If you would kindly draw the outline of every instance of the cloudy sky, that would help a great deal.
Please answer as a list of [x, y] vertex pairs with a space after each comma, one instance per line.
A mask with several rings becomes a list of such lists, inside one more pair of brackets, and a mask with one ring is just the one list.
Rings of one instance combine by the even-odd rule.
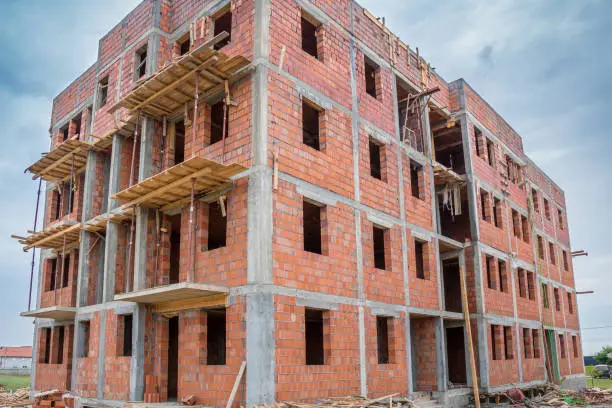
[[[565, 190], [573, 249], [586, 249], [590, 256], [573, 259], [578, 290], [594, 289], [596, 294], [580, 296], [578, 300], [585, 353], [592, 353], [605, 344], [612, 344], [612, 306], [610, 265], [612, 260], [610, 209], [612, 194], [609, 165], [612, 142], [607, 130], [612, 113], [612, 55], [609, 44], [612, 33], [612, 2], [603, 0], [561, 1], [496, 0], [430, 1], [361, 0], [360, 4], [379, 16], [384, 16], [388, 26], [413, 48], [418, 46], [423, 55], [448, 82], [463, 76], [522, 136], [526, 153]], [[5, 16], [0, 27], [0, 116], [2, 144], [0, 151], [0, 185], [4, 198], [0, 206], [4, 218], [0, 225], [0, 345], [31, 344], [32, 321], [17, 317], [27, 307], [30, 254], [24, 254], [9, 236], [32, 228], [36, 185], [22, 170], [48, 149], [48, 132], [52, 98], [95, 61], [99, 39], [139, 2], [135, 0], [27, 0], [2, 0], [0, 4], [0, 15]], [[588, 329], [608, 325], [606, 329]]]

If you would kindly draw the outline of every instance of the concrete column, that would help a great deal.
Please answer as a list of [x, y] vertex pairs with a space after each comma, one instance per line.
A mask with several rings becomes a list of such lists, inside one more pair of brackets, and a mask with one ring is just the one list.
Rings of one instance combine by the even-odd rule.
[[[113, 301], [116, 275], [117, 250], [118, 232], [119, 228], [118, 224], [107, 222], [106, 241], [104, 256], [105, 261], [104, 268], [103, 302], [108, 302]], [[121, 164], [121, 160], [123, 145], [123, 136], [116, 134], [113, 137], [110, 163], [109, 182], [108, 188], [109, 192], [108, 203], [108, 210], [109, 212], [116, 208], [119, 203], [110, 197], [119, 191]]]
[[438, 392], [446, 392], [448, 388], [448, 363], [446, 353], [446, 336], [443, 319], [440, 317], [435, 317], [436, 350], [437, 366], [437, 374]]
[[[135, 238], [134, 243], [135, 247], [134, 254], [134, 275], [133, 290], [140, 290], [146, 287], [147, 244], [147, 230], [149, 211], [147, 208], [137, 207], [135, 217], [136, 215]], [[152, 155], [154, 131], [154, 120], [151, 118], [145, 118], [142, 122], [142, 130], [140, 140], [140, 158], [138, 180], [140, 182], [152, 175]]]
[[[77, 285], [77, 307], [81, 307], [87, 304], [89, 269], [89, 250], [91, 243], [91, 234], [82, 230], [81, 235], [81, 240], [79, 250], [79, 259]], [[89, 151], [88, 156], [85, 173], [83, 197], [82, 220], [88, 220], [92, 218], [93, 210], [93, 193], [96, 177], [96, 169], [97, 153], [93, 151]]]
[[133, 313], [132, 334], [132, 356], [130, 364], [130, 401], [140, 401], [144, 400], [144, 355], [145, 333], [146, 305], [136, 305]]
[[[98, 349], [97, 381], [96, 385], [97, 389], [97, 398], [103, 399], [103, 395], [105, 379], [105, 367], [106, 345], [106, 319], [107, 315], [106, 310], [101, 310], [99, 315], [100, 323]], [[116, 333], [111, 333], [112, 336]], [[73, 369], [77, 369], [74, 366]]]
[[[272, 283], [273, 277], [272, 254], [273, 215], [272, 200], [272, 170], [267, 166], [268, 154], [268, 71], [270, 0], [255, 0], [254, 57], [253, 63], [255, 68], [252, 78], [253, 96], [252, 142], [253, 160], [252, 172], [249, 176], [248, 185], [248, 229], [247, 280], [249, 284], [265, 284]], [[252, 293], [246, 295], [246, 399], [247, 408], [257, 405], [272, 403], [275, 399], [275, 365], [274, 294]]]

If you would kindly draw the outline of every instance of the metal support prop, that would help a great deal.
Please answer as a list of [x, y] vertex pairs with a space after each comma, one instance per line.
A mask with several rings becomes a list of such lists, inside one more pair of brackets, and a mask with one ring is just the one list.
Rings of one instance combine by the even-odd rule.
[[226, 132], [229, 110], [230, 99], [229, 92], [229, 83], [227, 79], [224, 84], [225, 88], [225, 95], [223, 109], [223, 113], [222, 136], [222, 155], [221, 160], [223, 164], [225, 161], [225, 142], [227, 130]]
[[192, 282], [194, 277], [195, 269], [195, 254], [193, 242], [194, 218], [195, 189], [195, 178], [192, 178], [190, 200], [190, 207], [188, 240], [189, 256], [188, 282]]
[[160, 165], [164, 168], [166, 167], [165, 152], [166, 145], [167, 131], [167, 118], [164, 114], [163, 118], [162, 127], [162, 136], [160, 154]]
[[[197, 126], [197, 115], [199, 103], [199, 71], [195, 76], [195, 83], [194, 106], [194, 110], [192, 124], [192, 146], [195, 146]], [[194, 150], [192, 147], [192, 157], [194, 152]]]
[[69, 201], [68, 208], [68, 214], [72, 213], [73, 207], [73, 203], [72, 196], [73, 198], [74, 178], [74, 153], [72, 153], [71, 162], [71, 167], [70, 188], [70, 192], [68, 197]]
[[155, 258], [154, 269], [153, 286], [158, 286], [157, 277], [158, 271], [159, 255], [161, 243], [160, 238], [161, 231], [160, 230], [161, 227], [160, 222], [160, 212], [157, 208], [155, 213], [156, 217], [155, 240], [156, 241], [155, 246]]
[[134, 131], [133, 145], [130, 172], [129, 186], [132, 186], [134, 184], [135, 166], [135, 159], [136, 149], [138, 138], [138, 128], [140, 124], [140, 112], [138, 112], [137, 116], [136, 125]]
[[[63, 288], [63, 282], [64, 270], [66, 251], [66, 236], [64, 233], [63, 241], [63, 245], [61, 263], [60, 268], [59, 285], [59, 289]], [[60, 289], [59, 302], [61, 303], [62, 301], [62, 292]], [[58, 282], [56, 278], [56, 285], [55, 296], [57, 293]], [[56, 300], [56, 304], [57, 306], [57, 302]]]
[[[33, 276], [34, 272], [35, 260], [36, 248], [34, 247], [32, 252], [31, 265], [31, 270], [29, 287], [28, 306], [28, 311], [32, 310], [31, 309], [32, 290], [33, 282]], [[42, 185], [42, 178], [43, 177], [39, 178], [39, 183], [35, 211], [34, 224], [33, 231], [36, 231], [38, 215], [39, 206], [41, 189]]]
[[136, 209], [135, 205], [132, 209], [131, 221], [130, 232], [130, 238], [128, 248], [128, 272], [126, 278], [126, 292], [131, 292], [131, 281], [133, 278], [133, 273], [134, 267], [132, 259], [132, 254], [134, 245], [135, 225], [135, 215]]

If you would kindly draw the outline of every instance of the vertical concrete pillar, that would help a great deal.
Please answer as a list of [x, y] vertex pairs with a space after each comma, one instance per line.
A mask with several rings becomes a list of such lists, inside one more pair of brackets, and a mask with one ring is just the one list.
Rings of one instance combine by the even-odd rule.
[[437, 374], [438, 392], [446, 392], [448, 388], [448, 363], [446, 353], [446, 336], [444, 324], [444, 320], [440, 317], [435, 318], [436, 353], [437, 367]]
[[[116, 272], [118, 232], [119, 227], [116, 223], [107, 222], [106, 241], [104, 257], [105, 261], [104, 268], [103, 302], [110, 302], [114, 299]], [[123, 135], [114, 134], [111, 152], [108, 191], [108, 213], [117, 207], [117, 201], [111, 198], [119, 190], [121, 166], [121, 161], [123, 145]]]
[[144, 355], [145, 333], [146, 306], [136, 304], [133, 313], [132, 352], [132, 356], [130, 364], [130, 401], [140, 401], [144, 400]]
[[[77, 284], [77, 307], [81, 307], [87, 305], [89, 270], [89, 250], [91, 242], [91, 234], [82, 230], [79, 254], [79, 260]], [[86, 165], [83, 196], [82, 220], [88, 220], [92, 218], [93, 210], [93, 193], [96, 177], [96, 169], [97, 153], [91, 150], [88, 154], [87, 164]]]
[[[253, 164], [248, 183], [248, 229], [247, 280], [249, 284], [261, 284], [272, 283], [273, 274], [272, 259], [272, 194], [272, 170], [267, 166], [268, 156], [268, 71], [270, 0], [255, 0], [254, 56], [253, 93], [253, 127], [252, 132]], [[271, 403], [275, 400], [275, 378], [274, 295], [270, 293], [253, 293], [246, 295], [247, 322], [246, 327], [246, 408], [256, 405]]]

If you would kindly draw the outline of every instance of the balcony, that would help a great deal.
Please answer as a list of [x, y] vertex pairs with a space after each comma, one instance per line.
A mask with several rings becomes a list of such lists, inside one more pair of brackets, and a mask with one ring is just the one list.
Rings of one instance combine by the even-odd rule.
[[52, 249], [57, 251], [73, 249], [79, 246], [80, 241], [81, 223], [77, 223], [72, 221], [62, 221], [53, 225], [38, 232], [33, 233], [25, 237], [12, 235], [19, 240], [17, 241], [24, 246], [24, 252], [32, 248], [48, 249]]
[[151, 305], [154, 312], [161, 313], [173, 312], [182, 310], [193, 309], [217, 307], [223, 307], [227, 306], [227, 302], [229, 289], [225, 287], [205, 284], [185, 282], [173, 284], [121, 294], [115, 296], [115, 301], [127, 301]]
[[251, 62], [243, 56], [230, 57], [212, 48], [215, 44], [222, 42], [228, 37], [227, 33], [223, 32], [204, 44], [153, 74], [150, 78], [141, 83], [111, 108], [111, 112], [125, 107], [131, 114], [142, 113], [157, 119], [183, 112], [186, 104], [197, 98], [208, 98], [220, 95], [227, 91], [229, 84], [239, 79], [248, 72], [244, 69]]
[[29, 311], [20, 313], [20, 316], [24, 317], [41, 318], [53, 319], [61, 321], [62, 320], [73, 320], [76, 314], [76, 308], [67, 306], [52, 306]]
[[75, 139], [70, 139], [60, 144], [51, 151], [43, 155], [43, 157], [28, 167], [26, 171], [33, 173], [33, 180], [41, 177], [44, 181], [61, 183], [69, 180], [71, 176], [80, 172], [84, 171], [87, 160], [88, 152], [91, 148], [91, 144]]

